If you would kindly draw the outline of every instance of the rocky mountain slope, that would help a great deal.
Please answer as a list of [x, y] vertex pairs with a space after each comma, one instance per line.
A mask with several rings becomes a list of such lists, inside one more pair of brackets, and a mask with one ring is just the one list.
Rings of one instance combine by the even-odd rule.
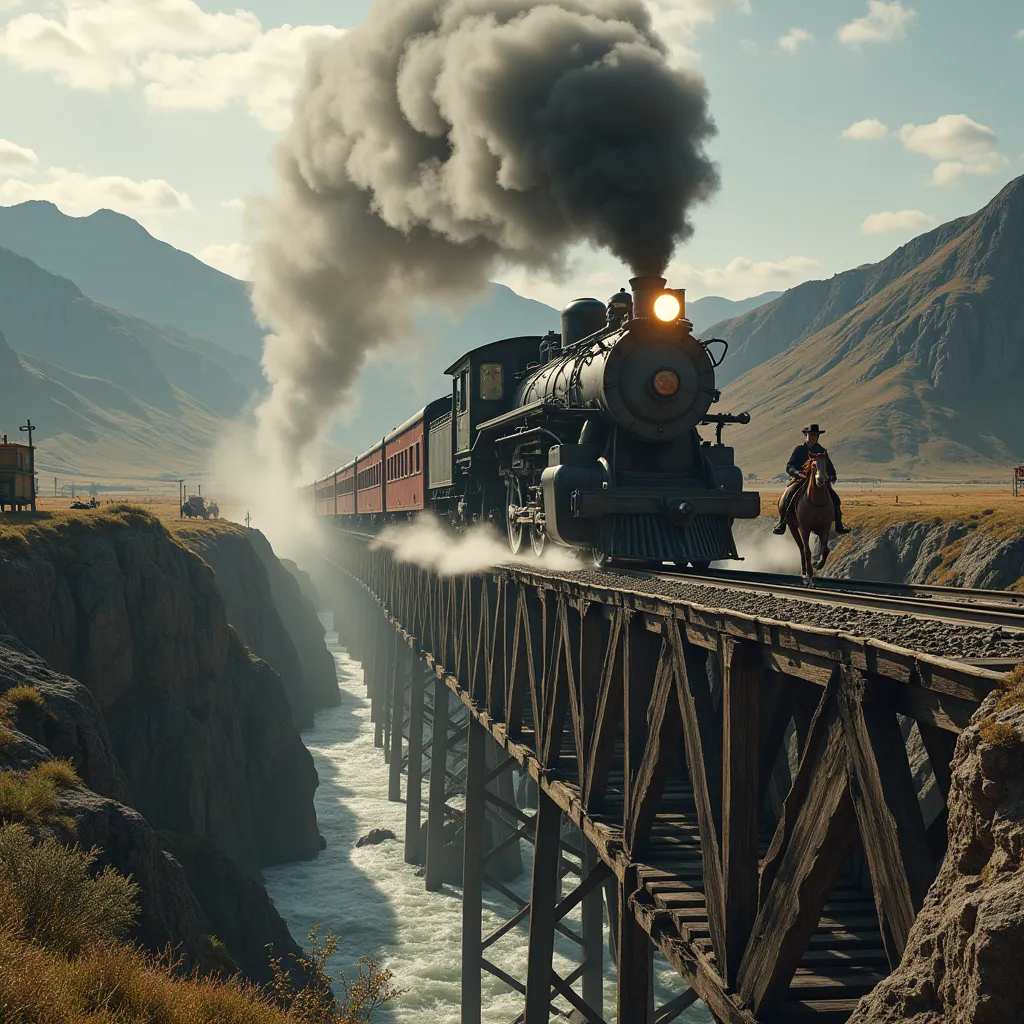
[[165, 410], [138, 400], [127, 390], [94, 375], [74, 373], [15, 353], [0, 331], [0, 432], [13, 435], [29, 416], [39, 426], [37, 470], [43, 479], [50, 475], [100, 480], [116, 473], [120, 480], [151, 479], [158, 469], [194, 473], [205, 465], [213, 438], [225, 421], [178, 389], [171, 387], [172, 407]]
[[784, 293], [776, 291], [770, 291], [741, 300], [732, 300], [717, 296], [705, 296], [699, 299], [686, 302], [687, 317], [694, 326], [694, 333], [698, 336], [718, 336], [710, 333], [721, 322], [737, 318], [770, 302]]
[[988, 479], [1024, 456], [1024, 445], [1017, 421], [1017, 385], [1024, 370], [1024, 351], [1016, 342], [1024, 310], [1024, 177], [1010, 182], [983, 210], [920, 236], [880, 263], [851, 270], [825, 282], [808, 282], [745, 316], [714, 327], [711, 332], [730, 341], [731, 350], [724, 366], [724, 405], [752, 412], [758, 429], [736, 430], [733, 436], [741, 466], [760, 473], [775, 472], [803, 423], [815, 419], [829, 428], [825, 439], [843, 475], [876, 475], [893, 472], [926, 477]]
[[21, 254], [51, 272], [74, 281], [90, 298], [158, 325], [171, 325], [215, 343], [228, 351], [257, 361], [262, 350], [262, 333], [253, 319], [245, 284], [154, 237], [132, 218], [105, 209], [83, 218], [65, 216], [52, 203], [35, 201], [0, 209], [0, 246]]

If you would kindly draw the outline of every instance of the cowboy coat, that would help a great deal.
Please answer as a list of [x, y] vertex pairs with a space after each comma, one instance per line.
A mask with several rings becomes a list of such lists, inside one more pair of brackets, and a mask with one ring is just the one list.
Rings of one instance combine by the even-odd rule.
[[[804, 443], [795, 447], [787, 463], [786, 470], [791, 477], [801, 475], [804, 467], [811, 455], [824, 453], [826, 449], [818, 443], [812, 444]], [[836, 483], [837, 475], [833, 463], [829, 457], [827, 468], [828, 478], [831, 483]]]

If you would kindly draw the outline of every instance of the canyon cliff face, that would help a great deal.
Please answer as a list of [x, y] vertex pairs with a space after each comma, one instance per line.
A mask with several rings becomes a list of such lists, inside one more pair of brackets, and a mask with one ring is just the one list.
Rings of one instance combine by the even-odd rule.
[[[42, 696], [43, 707], [30, 706], [16, 713], [0, 759], [0, 770], [26, 770], [59, 756], [74, 763], [84, 785], [60, 790], [59, 815], [74, 825], [69, 831], [64, 824], [41, 826], [37, 831], [52, 834], [61, 841], [99, 849], [98, 866], [110, 866], [139, 883], [139, 916], [130, 938], [157, 954], [173, 947], [185, 967], [223, 968], [223, 957], [215, 954], [211, 935], [222, 939], [233, 962], [255, 981], [270, 981], [267, 943], [281, 956], [297, 955], [298, 948], [260, 885], [247, 877], [214, 844], [194, 842], [195, 852], [186, 858], [176, 858], [180, 844], [154, 832], [147, 819], [126, 803], [128, 787], [99, 708], [89, 690], [78, 681], [50, 670], [40, 658], [4, 630], [0, 620], [0, 697], [14, 687], [31, 687]], [[193, 880], [214, 882], [215, 896]], [[223, 908], [234, 910], [234, 920]]]
[[862, 1001], [849, 1024], [1008, 1024], [1024, 1017], [1024, 865], [1024, 693], [1011, 690], [1008, 695], [995, 693], [986, 700], [959, 739], [952, 765], [948, 850], [942, 868], [911, 931], [903, 959], [897, 970]]
[[318, 782], [312, 760], [295, 729], [280, 677], [268, 664], [253, 657], [230, 626], [212, 569], [172, 539], [160, 523], [138, 510], [122, 509], [87, 520], [71, 520], [59, 528], [44, 527], [3, 542], [0, 603], [9, 631], [54, 669], [83, 683], [98, 704], [127, 788], [119, 793], [157, 829], [209, 839], [254, 874], [263, 865], [315, 856], [321, 845], [311, 798]]
[[334, 662], [324, 643], [324, 632], [315, 608], [302, 593], [297, 581], [277, 558], [263, 534], [231, 523], [187, 525], [176, 529], [175, 535], [214, 569], [217, 589], [224, 598], [228, 619], [243, 642], [254, 654], [272, 664], [281, 677], [296, 727], [311, 728], [315, 709], [338, 704], [340, 699]]

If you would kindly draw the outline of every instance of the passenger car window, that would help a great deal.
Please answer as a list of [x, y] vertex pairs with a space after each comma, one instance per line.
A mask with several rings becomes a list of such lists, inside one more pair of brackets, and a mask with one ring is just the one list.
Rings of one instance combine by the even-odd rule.
[[499, 363], [486, 363], [481, 365], [480, 372], [480, 395], [483, 400], [494, 401], [503, 399], [503, 365]]

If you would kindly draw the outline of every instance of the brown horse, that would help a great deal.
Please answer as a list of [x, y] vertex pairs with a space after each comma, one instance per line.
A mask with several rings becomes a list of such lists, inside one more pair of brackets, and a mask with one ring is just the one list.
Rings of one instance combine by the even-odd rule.
[[[823, 568], [829, 555], [828, 541], [834, 520], [834, 506], [829, 492], [828, 469], [828, 453], [824, 452], [810, 456], [802, 470], [807, 483], [791, 501], [786, 521], [790, 531], [801, 552], [802, 573], [805, 585], [814, 587], [814, 572]], [[811, 536], [817, 534], [821, 548], [818, 563], [814, 563], [810, 543]]]

